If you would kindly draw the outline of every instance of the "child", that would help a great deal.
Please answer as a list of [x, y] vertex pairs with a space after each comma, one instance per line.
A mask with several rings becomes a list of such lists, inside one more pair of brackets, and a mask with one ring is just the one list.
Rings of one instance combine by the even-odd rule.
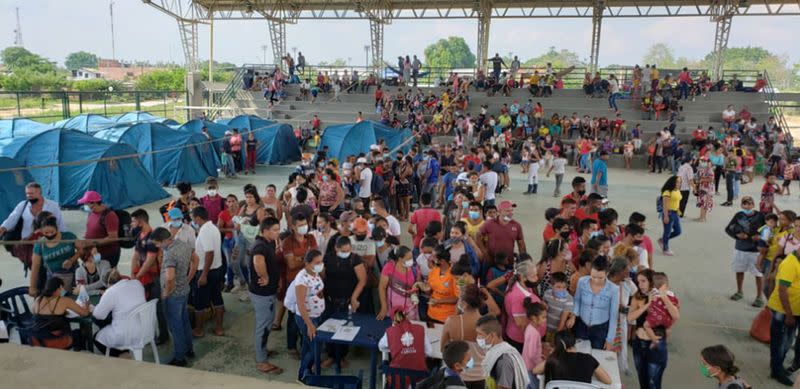
[[525, 365], [526, 369], [529, 373], [532, 388], [538, 388], [539, 386], [537, 377], [530, 372], [544, 360], [542, 345], [541, 340], [542, 336], [537, 329], [543, 323], [547, 320], [547, 307], [543, 304], [539, 302], [535, 302], [529, 297], [524, 300], [524, 304], [526, 315], [530, 322], [527, 326], [524, 333], [524, 345], [521, 355]]
[[540, 159], [535, 152], [530, 155], [529, 159], [528, 174], [527, 172], [528, 180], [528, 184], [527, 191], [522, 194], [532, 194], [536, 194], [538, 190], [538, 171], [540, 167]]
[[781, 188], [776, 183], [777, 178], [773, 173], [767, 173], [766, 181], [761, 190], [761, 197], [759, 207], [760, 212], [764, 213], [781, 212], [774, 203], [775, 193], [781, 194]]
[[508, 259], [503, 252], [495, 254], [495, 256], [492, 265], [486, 272], [485, 277], [485, 283], [496, 303], [500, 306], [503, 304], [505, 291], [508, 285], [508, 281], [514, 274], [508, 266]]
[[460, 375], [464, 370], [472, 369], [474, 364], [474, 360], [469, 351], [469, 344], [463, 341], [450, 341], [444, 348], [442, 352], [442, 359], [446, 366], [443, 370], [444, 379], [441, 385], [446, 388], [459, 389], [466, 389], [466, 385]]
[[560, 189], [566, 169], [568, 161], [561, 153], [554, 153], [553, 162], [550, 167], [547, 173], [547, 177], [549, 177], [550, 173], [555, 171], [555, 184], [554, 197], [559, 197], [561, 194], [561, 189]]
[[426, 237], [421, 241], [419, 250], [420, 252], [415, 261], [420, 270], [423, 281], [427, 280], [430, 270], [434, 267], [433, 262], [433, 256], [434, 250], [438, 243], [435, 237]]
[[758, 229], [759, 239], [757, 246], [759, 253], [756, 265], [756, 269], [762, 270], [764, 260], [774, 237], [779, 218], [777, 214], [770, 213], [765, 216], [765, 224]]
[[562, 272], [556, 272], [551, 275], [552, 279], [551, 288], [545, 292], [543, 298], [548, 307], [547, 314], [547, 331], [545, 338], [548, 343], [552, 343], [555, 338], [555, 334], [559, 331], [566, 329], [566, 323], [572, 311], [574, 304], [573, 298], [568, 292], [568, 279], [566, 274]]
[[[662, 272], [656, 272], [653, 276], [653, 287], [650, 298], [653, 300], [647, 311], [647, 315], [644, 327], [647, 334], [650, 339], [663, 338], [666, 336], [666, 332], [672, 325], [674, 320], [668, 311], [664, 300], [665, 296], [674, 306], [679, 307], [679, 301], [672, 291], [669, 290], [668, 278], [666, 274]], [[652, 340], [651, 348], [657, 347], [659, 340]]]

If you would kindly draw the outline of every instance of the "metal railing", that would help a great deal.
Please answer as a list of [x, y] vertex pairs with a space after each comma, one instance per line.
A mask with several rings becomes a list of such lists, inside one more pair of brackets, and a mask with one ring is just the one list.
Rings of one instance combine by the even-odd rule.
[[230, 103], [234, 101], [239, 91], [243, 90], [243, 81], [246, 70], [245, 68], [237, 68], [232, 79], [228, 84], [223, 92], [219, 93], [212, 93], [209, 105], [213, 107], [207, 114], [211, 118], [215, 117], [219, 114], [219, 110], [215, 107], [227, 107]]
[[180, 121], [186, 121], [186, 116], [175, 117], [174, 105], [188, 105], [188, 95], [186, 91], [44, 91], [37, 92], [30, 91], [1, 91], [0, 96], [0, 119], [22, 117], [46, 123], [53, 122], [86, 113], [93, 113], [108, 116], [134, 111], [147, 111], [156, 115]]
[[800, 104], [792, 105], [786, 105], [785, 102], [777, 98], [775, 89], [772, 83], [767, 70], [763, 70], [763, 76], [766, 82], [766, 86], [762, 90], [764, 94], [765, 100], [769, 107], [770, 114], [775, 117], [775, 119], [787, 138], [789, 144], [793, 146], [794, 142], [791, 132], [792, 128], [787, 121], [782, 108], [789, 107], [796, 107], [800, 108]]

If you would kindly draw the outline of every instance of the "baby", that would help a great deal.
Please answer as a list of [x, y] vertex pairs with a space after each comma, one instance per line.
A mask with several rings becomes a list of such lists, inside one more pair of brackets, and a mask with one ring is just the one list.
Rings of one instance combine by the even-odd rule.
[[659, 340], [654, 340], [657, 338], [662, 338], [666, 336], [666, 332], [672, 325], [674, 321], [673, 317], [669, 313], [663, 298], [666, 297], [671, 303], [677, 307], [679, 306], [679, 301], [672, 291], [669, 291], [668, 277], [662, 272], [656, 272], [653, 276], [653, 287], [650, 298], [653, 299], [647, 311], [647, 315], [644, 328], [649, 338], [653, 340], [651, 346], [652, 349], [658, 345]]

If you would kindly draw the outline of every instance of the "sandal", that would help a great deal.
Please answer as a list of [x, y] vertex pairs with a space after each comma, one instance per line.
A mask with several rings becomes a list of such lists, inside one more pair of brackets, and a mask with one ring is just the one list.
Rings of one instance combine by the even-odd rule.
[[268, 364], [269, 363], [265, 363], [257, 366], [257, 370], [258, 370], [263, 373], [267, 374], [271, 374], [278, 375], [283, 373], [283, 369], [274, 365]]
[[737, 292], [730, 296], [730, 298], [731, 300], [736, 301], [740, 300], [743, 298], [743, 294], [741, 292]]

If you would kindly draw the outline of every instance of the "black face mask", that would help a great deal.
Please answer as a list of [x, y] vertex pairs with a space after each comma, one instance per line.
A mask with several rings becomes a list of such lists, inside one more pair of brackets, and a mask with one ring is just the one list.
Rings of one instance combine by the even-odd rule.
[[50, 240], [54, 240], [56, 238], [57, 234], [53, 234], [55, 235], [42, 235], [46, 238], [44, 239]]
[[580, 196], [584, 196], [586, 192], [585, 190], [581, 190], [577, 192]]
[[633, 245], [638, 246], [642, 244], [643, 242], [643, 240], [633, 240]]
[[33, 198], [28, 200], [31, 205], [32, 205], [36, 204], [39, 200], [39, 198]]
[[569, 231], [562, 231], [561, 233], [560, 231], [560, 235], [563, 239], [567, 240], [570, 235], [571, 232]]
[[525, 280], [524, 283], [527, 288], [534, 289], [537, 287], [538, 283], [536, 282], [532, 282], [528, 280]]

